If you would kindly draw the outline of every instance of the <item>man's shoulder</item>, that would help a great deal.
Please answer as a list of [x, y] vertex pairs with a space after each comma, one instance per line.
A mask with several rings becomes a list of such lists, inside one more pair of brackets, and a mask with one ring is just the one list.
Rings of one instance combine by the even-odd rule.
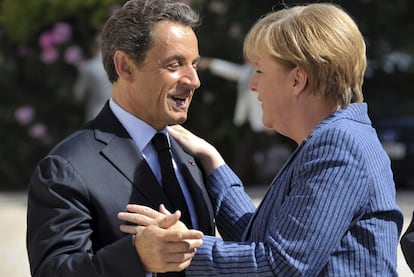
[[99, 144], [95, 138], [94, 130], [88, 129], [81, 129], [74, 132], [56, 144], [49, 153], [48, 155], [56, 155], [64, 157], [68, 157], [73, 156], [77, 153], [83, 153], [85, 155], [93, 149], [95, 145]]

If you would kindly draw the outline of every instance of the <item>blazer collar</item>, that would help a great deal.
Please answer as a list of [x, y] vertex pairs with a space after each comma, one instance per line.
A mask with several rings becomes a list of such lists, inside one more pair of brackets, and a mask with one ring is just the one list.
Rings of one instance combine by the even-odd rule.
[[95, 139], [103, 143], [101, 154], [123, 175], [131, 182], [136, 189], [142, 193], [142, 194], [154, 208], [158, 209], [159, 205], [168, 201], [150, 168], [136, 145], [125, 129], [112, 112], [107, 101], [107, 103], [97, 117], [86, 125], [85, 128], [94, 129]]

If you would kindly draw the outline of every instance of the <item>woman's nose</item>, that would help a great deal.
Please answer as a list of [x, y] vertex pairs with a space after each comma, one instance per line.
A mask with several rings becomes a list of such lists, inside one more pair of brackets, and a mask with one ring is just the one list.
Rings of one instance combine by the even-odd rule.
[[252, 91], [257, 92], [257, 81], [255, 77], [255, 75], [253, 75], [253, 76], [250, 80], [248, 84], [249, 89]]

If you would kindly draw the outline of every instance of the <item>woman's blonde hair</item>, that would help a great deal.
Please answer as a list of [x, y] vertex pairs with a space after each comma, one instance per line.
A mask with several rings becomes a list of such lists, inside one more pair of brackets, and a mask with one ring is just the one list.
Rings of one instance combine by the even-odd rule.
[[255, 62], [258, 53], [267, 54], [286, 65], [292, 67], [299, 66], [307, 72], [309, 89], [315, 93], [319, 93], [340, 106], [345, 107], [350, 103], [363, 101], [362, 87], [366, 63], [366, 47], [362, 35], [353, 19], [339, 7], [333, 4], [319, 3], [302, 6], [297, 6], [272, 12], [260, 19], [249, 31], [244, 41], [244, 55], [248, 61]]

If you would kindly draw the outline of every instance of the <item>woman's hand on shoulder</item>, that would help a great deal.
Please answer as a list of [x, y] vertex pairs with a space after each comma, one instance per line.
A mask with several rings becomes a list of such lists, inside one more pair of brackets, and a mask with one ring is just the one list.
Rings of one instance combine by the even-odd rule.
[[168, 126], [168, 131], [181, 146], [185, 151], [196, 158], [198, 162], [200, 162], [207, 174], [209, 174], [213, 171], [220, 166], [225, 164], [225, 161], [215, 147], [203, 139], [195, 135], [180, 125]]

